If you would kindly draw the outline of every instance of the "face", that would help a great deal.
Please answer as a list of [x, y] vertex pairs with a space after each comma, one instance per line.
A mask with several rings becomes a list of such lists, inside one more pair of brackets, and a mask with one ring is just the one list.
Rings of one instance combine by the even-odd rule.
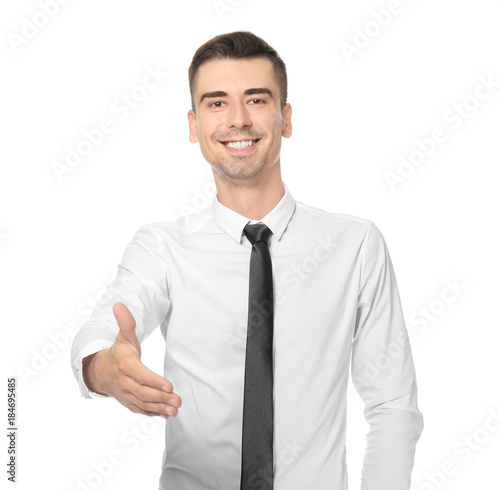
[[280, 90], [274, 76], [273, 65], [268, 59], [257, 59], [234, 60], [228, 59], [212, 60], [201, 65], [194, 93], [196, 115], [192, 109], [188, 113], [190, 140], [193, 143], [199, 142], [203, 156], [212, 166], [215, 178], [221, 178], [234, 185], [254, 184], [271, 173], [273, 168], [279, 163], [282, 136], [291, 137], [291, 107], [288, 103], [280, 110]]

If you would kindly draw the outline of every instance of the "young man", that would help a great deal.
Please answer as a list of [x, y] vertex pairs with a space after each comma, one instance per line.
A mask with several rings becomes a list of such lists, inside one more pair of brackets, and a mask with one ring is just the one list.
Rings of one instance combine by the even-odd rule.
[[[167, 417], [160, 489], [251, 489], [301, 490], [348, 489], [345, 456], [346, 392], [350, 362], [354, 385], [365, 403], [365, 416], [369, 424], [362, 488], [373, 490], [409, 490], [415, 447], [423, 429], [423, 417], [417, 406], [417, 387], [411, 351], [389, 252], [378, 228], [370, 220], [318, 210], [295, 200], [281, 178], [280, 159], [281, 138], [292, 136], [291, 107], [287, 100], [286, 66], [268, 43], [248, 32], [235, 32], [213, 38], [198, 49], [189, 68], [192, 108], [188, 113], [190, 142], [199, 143], [203, 156], [212, 167], [217, 191], [210, 208], [172, 221], [141, 226], [126, 249], [108, 293], [76, 337], [72, 349], [72, 365], [85, 398], [90, 392], [113, 397], [135, 413]], [[160, 324], [165, 341], [164, 378], [146, 368], [140, 361], [140, 343]], [[260, 230], [257, 239], [250, 231]]]

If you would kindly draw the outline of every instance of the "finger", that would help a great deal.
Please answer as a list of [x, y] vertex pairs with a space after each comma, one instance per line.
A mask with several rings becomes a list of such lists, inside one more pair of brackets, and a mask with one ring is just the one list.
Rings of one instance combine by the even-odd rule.
[[158, 403], [146, 402], [137, 397], [133, 394], [129, 394], [125, 396], [126, 406], [129, 406], [132, 411], [134, 408], [148, 414], [159, 415], [163, 415], [176, 416], [178, 413], [178, 408], [166, 403]]
[[137, 384], [150, 387], [163, 392], [172, 393], [174, 388], [170, 381], [147, 368], [142, 362], [137, 360], [137, 362], [130, 362], [128, 366], [122, 372], [134, 380]]
[[168, 407], [174, 407], [178, 408], [182, 405], [182, 401], [179, 395], [175, 394], [176, 393], [169, 394], [147, 387], [138, 385], [132, 393], [135, 397], [145, 403], [163, 405], [163, 411]]
[[[177, 415], [177, 409], [183, 404], [180, 396], [174, 393], [169, 393], [136, 383], [132, 378], [126, 376], [120, 383], [121, 395], [129, 400], [129, 402], [139, 406], [142, 410], [152, 411], [160, 413], [167, 413], [171, 415]], [[176, 410], [167, 410], [167, 408], [171, 408]]]
[[136, 325], [135, 319], [125, 304], [121, 303], [116, 303], [113, 307], [113, 312], [117, 322], [120, 329], [117, 339], [122, 341], [131, 342], [140, 352], [140, 344], [135, 331]]
[[145, 411], [134, 405], [130, 405], [130, 406], [124, 403], [121, 404], [130, 410], [134, 413], [145, 415], [150, 417], [159, 416], [164, 417], [162, 418], [168, 419], [170, 416], [167, 414], [161, 414]]

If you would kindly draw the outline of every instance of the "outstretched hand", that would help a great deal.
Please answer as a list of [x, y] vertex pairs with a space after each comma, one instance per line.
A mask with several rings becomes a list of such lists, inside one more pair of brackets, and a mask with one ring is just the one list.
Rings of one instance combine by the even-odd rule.
[[135, 320], [128, 308], [122, 303], [116, 303], [112, 309], [120, 329], [113, 345], [108, 349], [102, 350], [84, 359], [90, 365], [84, 371], [87, 375], [86, 383], [89, 388], [98, 393], [112, 396], [133, 412], [151, 416], [159, 415], [167, 418], [171, 415], [176, 416], [182, 402], [180, 397], [173, 392], [173, 386], [170, 381], [148, 369], [141, 361], [141, 350], [140, 343], [135, 332], [136, 324]]

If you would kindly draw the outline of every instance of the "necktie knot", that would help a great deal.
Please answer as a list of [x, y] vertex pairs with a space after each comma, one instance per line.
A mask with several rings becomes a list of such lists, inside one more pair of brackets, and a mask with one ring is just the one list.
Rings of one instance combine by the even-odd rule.
[[271, 230], [263, 223], [257, 223], [255, 224], [247, 224], [243, 230], [245, 235], [252, 245], [259, 241], [265, 242], [267, 244], [272, 234]]

